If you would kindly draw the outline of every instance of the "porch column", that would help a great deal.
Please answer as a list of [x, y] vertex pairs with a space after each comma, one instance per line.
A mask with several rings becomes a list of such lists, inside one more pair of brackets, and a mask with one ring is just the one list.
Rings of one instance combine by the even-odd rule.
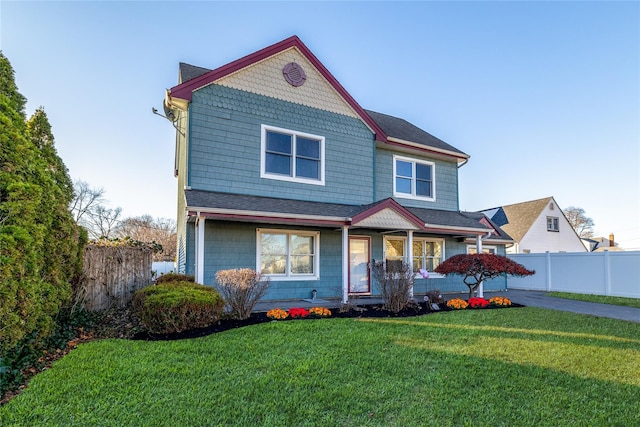
[[348, 226], [343, 226], [342, 231], [342, 300], [343, 304], [348, 302], [349, 285], [349, 237]]
[[196, 220], [196, 228], [195, 232], [196, 248], [195, 272], [195, 276], [196, 282], [200, 284], [204, 284], [204, 247], [205, 225], [205, 219], [203, 216], [199, 216]]
[[[413, 271], [413, 252], [412, 254], [413, 248], [413, 230], [407, 230], [407, 247], [408, 245], [407, 251], [408, 257], [407, 264], [408, 264], [411, 271]], [[409, 296], [412, 300], [414, 296], [413, 287], [414, 286], [412, 286], [409, 292]]]
[[[479, 234], [477, 236], [476, 251], [478, 254], [482, 254], [482, 239], [483, 235]], [[478, 297], [483, 298], [483, 282], [481, 281], [479, 286], [478, 289]]]

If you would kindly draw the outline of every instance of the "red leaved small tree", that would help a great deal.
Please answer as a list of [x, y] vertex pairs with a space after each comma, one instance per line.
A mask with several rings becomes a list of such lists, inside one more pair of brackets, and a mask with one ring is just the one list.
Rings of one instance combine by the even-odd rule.
[[435, 270], [436, 273], [447, 275], [452, 274], [456, 274], [464, 276], [463, 282], [469, 287], [469, 298], [473, 297], [474, 293], [479, 286], [481, 282], [504, 274], [521, 277], [535, 274], [535, 270], [528, 270], [522, 265], [504, 256], [484, 253], [480, 254], [461, 254], [450, 257], [439, 265]]

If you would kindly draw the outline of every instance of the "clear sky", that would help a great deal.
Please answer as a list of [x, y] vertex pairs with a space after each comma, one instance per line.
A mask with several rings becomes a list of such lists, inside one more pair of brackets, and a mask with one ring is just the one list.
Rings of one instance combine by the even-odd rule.
[[151, 107], [161, 109], [165, 89], [176, 85], [179, 61], [213, 69], [296, 34], [363, 107], [406, 119], [472, 156], [468, 164], [460, 169], [460, 209], [477, 210], [553, 196], [561, 207], [579, 206], [595, 221], [597, 235], [613, 234], [624, 249], [640, 248], [640, 2], [595, 2], [159, 2], [16, 2], [0, 1], [0, 48], [14, 66], [19, 91], [28, 98], [27, 115], [42, 105], [50, 118], [58, 150], [73, 177], [104, 188], [111, 207], [122, 207], [124, 216], [176, 217], [176, 181], [173, 176], [174, 130], [169, 122], [151, 113]]

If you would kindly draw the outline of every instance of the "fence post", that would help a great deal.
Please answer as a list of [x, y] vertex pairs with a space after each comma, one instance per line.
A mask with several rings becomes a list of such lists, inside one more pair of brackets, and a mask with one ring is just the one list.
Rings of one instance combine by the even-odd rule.
[[608, 250], [605, 250], [603, 260], [604, 258], [604, 271], [605, 287], [604, 291], [606, 296], [609, 296], [611, 293], [611, 265], [610, 254]]
[[552, 288], [552, 284], [551, 265], [551, 255], [549, 251], [546, 251], [546, 286], [547, 292], [550, 292]]

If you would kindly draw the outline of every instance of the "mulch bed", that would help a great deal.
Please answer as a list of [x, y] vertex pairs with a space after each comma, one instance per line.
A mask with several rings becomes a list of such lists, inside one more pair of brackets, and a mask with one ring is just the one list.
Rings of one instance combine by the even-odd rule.
[[[275, 321], [267, 317], [266, 313], [254, 313], [249, 318], [244, 320], [228, 319], [223, 319], [219, 321], [214, 325], [208, 327], [175, 333], [167, 334], [156, 334], [145, 332], [139, 332], [132, 336], [131, 339], [138, 340], [155, 341], [187, 339], [201, 337], [241, 327], [248, 326]], [[439, 304], [440, 310], [433, 310], [425, 303], [419, 303], [408, 307], [398, 313], [394, 313], [384, 309], [382, 305], [360, 305], [347, 311], [341, 311], [338, 309], [331, 309], [332, 314], [330, 318], [401, 318], [419, 316], [428, 314], [452, 311], [456, 311], [446, 306], [446, 304]], [[471, 309], [466, 310], [475, 310], [498, 309], [524, 306], [513, 303], [511, 307], [504, 307], [490, 306], [485, 308]], [[304, 320], [306, 319], [287, 319], [282, 321], [291, 321]]]

